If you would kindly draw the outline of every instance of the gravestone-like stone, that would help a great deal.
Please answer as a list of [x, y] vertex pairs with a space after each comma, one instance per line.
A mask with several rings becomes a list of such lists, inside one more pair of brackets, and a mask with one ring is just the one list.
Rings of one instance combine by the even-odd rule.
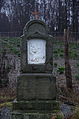
[[45, 23], [41, 22], [43, 21], [39, 21], [33, 20], [35, 21], [32, 21], [26, 24], [26, 26], [25, 26], [22, 38], [22, 42], [21, 53], [22, 54], [21, 57], [21, 71], [24, 73], [52, 73], [53, 65], [52, 67], [53, 63], [53, 46], [52, 37], [48, 35], [47, 27], [46, 27]]
[[[53, 67], [53, 37], [49, 35], [47, 29], [46, 24], [42, 21], [38, 20], [34, 20], [29, 22], [28, 22], [24, 28], [22, 39], [21, 46], [21, 73], [17, 81], [17, 99], [13, 104], [13, 108], [12, 119], [29, 119], [34, 118], [40, 119], [44, 117], [48, 119], [48, 117], [50, 117], [49, 113], [52, 114], [54, 110], [55, 110], [58, 108], [58, 104], [56, 101], [56, 79], [53, 75], [52, 73]], [[46, 111], [46, 115], [45, 113]]]

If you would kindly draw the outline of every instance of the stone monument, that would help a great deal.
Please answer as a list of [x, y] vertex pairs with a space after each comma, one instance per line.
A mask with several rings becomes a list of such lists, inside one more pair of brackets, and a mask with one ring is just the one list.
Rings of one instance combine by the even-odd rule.
[[56, 79], [53, 75], [52, 73], [53, 67], [53, 37], [48, 34], [47, 26], [46, 25], [43, 21], [39, 20], [35, 20], [28, 22], [25, 26], [23, 32], [21, 46], [21, 73], [17, 80], [17, 98], [15, 102], [14, 100], [13, 106], [12, 119], [32, 119], [30, 118], [37, 119], [42, 119], [44, 118], [49, 119], [54, 110], [55, 110], [58, 108], [58, 104], [56, 101]]

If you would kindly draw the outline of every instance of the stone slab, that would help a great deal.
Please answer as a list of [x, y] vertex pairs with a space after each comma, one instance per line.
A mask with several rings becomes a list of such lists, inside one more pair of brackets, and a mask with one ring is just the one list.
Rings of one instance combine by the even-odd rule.
[[25, 113], [19, 112], [21, 113], [15, 112], [13, 112], [12, 115], [12, 119], [51, 119], [52, 115], [53, 114], [47, 113], [49, 114], [43, 113], [38, 113], [40, 112], [36, 113]]
[[50, 112], [54, 110], [59, 110], [59, 102], [58, 102], [54, 100], [53, 101], [51, 100], [52, 101], [46, 100], [48, 101], [43, 100], [45, 101], [41, 100], [42, 101], [38, 100], [34, 100], [36, 101], [17, 101], [13, 103], [13, 110], [19, 110], [27, 112]]
[[33, 113], [23, 113], [19, 112], [21, 113], [15, 112], [13, 112], [12, 115], [12, 119], [51, 119], [49, 118], [53, 115], [51, 114], [45, 114]]
[[15, 111], [12, 112], [12, 119], [64, 119], [64, 117], [63, 113], [59, 110], [56, 111], [52, 113], [53, 112], [49, 113], [44, 113], [46, 112], [41, 113], [37, 112], [38, 113], [27, 113]]
[[55, 76], [54, 78], [52, 74], [38, 73], [33, 74], [27, 73], [29, 74], [22, 74], [18, 77], [17, 84], [17, 99], [18, 101], [29, 100], [43, 100], [41, 99], [46, 100], [56, 99], [56, 80]]

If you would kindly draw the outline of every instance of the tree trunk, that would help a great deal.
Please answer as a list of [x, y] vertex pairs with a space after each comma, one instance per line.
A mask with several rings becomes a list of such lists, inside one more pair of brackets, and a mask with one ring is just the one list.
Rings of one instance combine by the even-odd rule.
[[68, 44], [69, 38], [69, 30], [66, 31], [66, 28], [64, 31], [64, 36], [65, 48], [65, 52], [64, 50], [65, 56], [65, 71], [66, 81], [66, 85], [68, 89], [72, 89], [72, 80], [71, 67], [69, 61], [69, 42]]

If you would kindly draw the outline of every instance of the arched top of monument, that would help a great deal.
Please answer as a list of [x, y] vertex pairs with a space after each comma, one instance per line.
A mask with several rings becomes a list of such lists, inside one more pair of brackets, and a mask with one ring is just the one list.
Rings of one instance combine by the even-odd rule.
[[29, 21], [25, 26], [23, 32], [24, 35], [26, 35], [30, 33], [33, 33], [38, 32], [43, 34], [47, 34], [48, 33], [48, 29], [46, 25], [43, 21], [39, 20], [31, 20], [33, 21]]

